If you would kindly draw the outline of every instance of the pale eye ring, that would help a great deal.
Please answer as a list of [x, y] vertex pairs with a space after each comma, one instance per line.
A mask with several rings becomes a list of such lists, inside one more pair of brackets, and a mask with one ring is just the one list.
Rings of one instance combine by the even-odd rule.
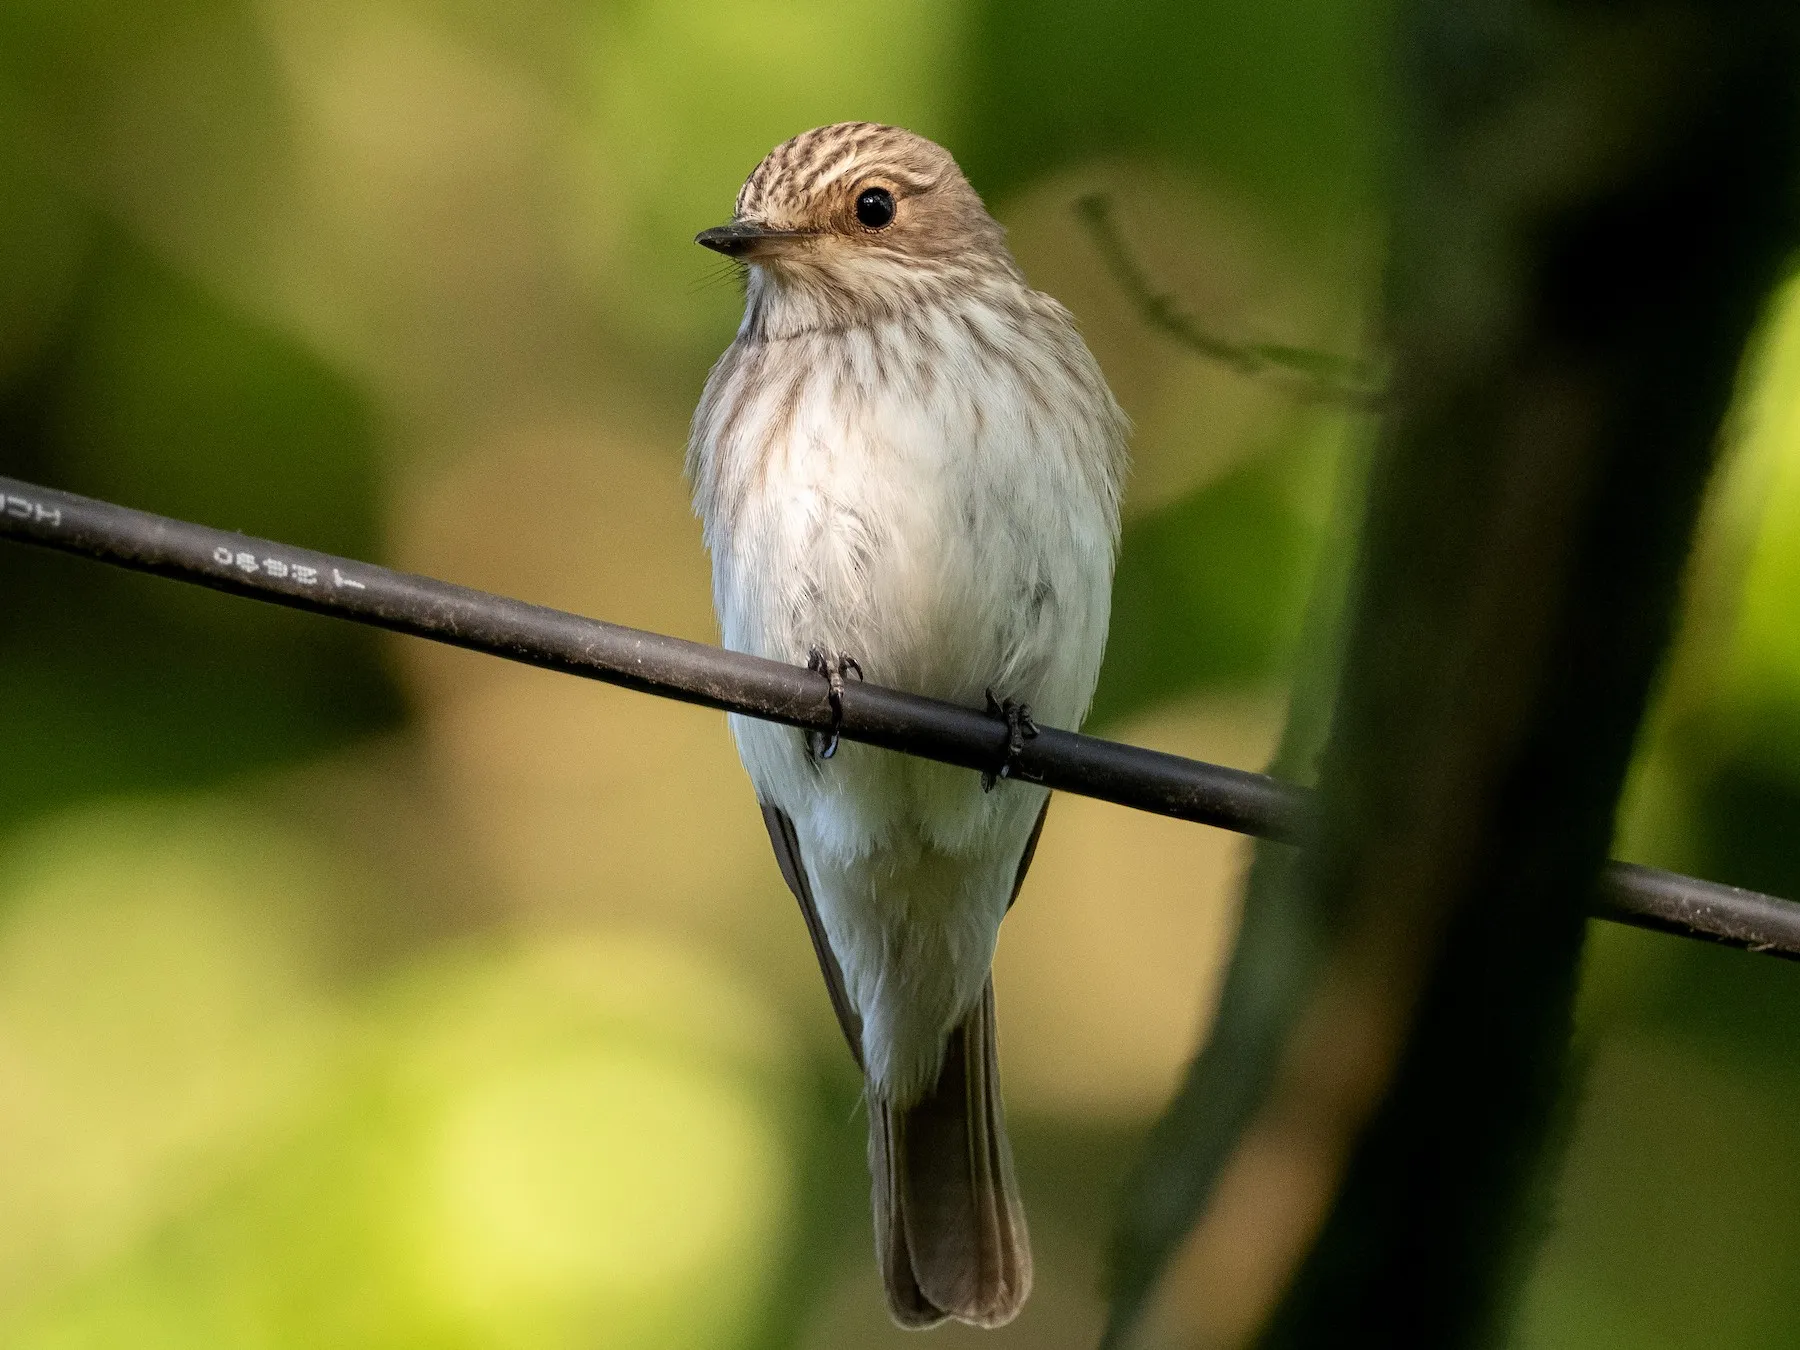
[[885, 188], [872, 187], [864, 190], [858, 195], [855, 204], [855, 214], [859, 223], [869, 230], [881, 230], [891, 223], [897, 210], [893, 195]]

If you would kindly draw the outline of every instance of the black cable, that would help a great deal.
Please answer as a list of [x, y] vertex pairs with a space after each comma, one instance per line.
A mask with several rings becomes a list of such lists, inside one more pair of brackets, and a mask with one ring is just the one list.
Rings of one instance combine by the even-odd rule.
[[[0, 477], [0, 535], [110, 564], [392, 630], [669, 698], [824, 732], [833, 725], [825, 679], [807, 669], [583, 617], [381, 567], [210, 528]], [[1293, 841], [1302, 829], [1309, 792], [1267, 776], [1045, 727], [1010, 758], [1010, 773], [1049, 787], [1162, 815], [1264, 838]], [[1614, 862], [1602, 874], [1593, 913], [1609, 920], [1800, 960], [1800, 903], [1637, 865]], [[842, 737], [984, 772], [1009, 764], [1008, 727], [980, 711], [853, 680], [842, 691]]]

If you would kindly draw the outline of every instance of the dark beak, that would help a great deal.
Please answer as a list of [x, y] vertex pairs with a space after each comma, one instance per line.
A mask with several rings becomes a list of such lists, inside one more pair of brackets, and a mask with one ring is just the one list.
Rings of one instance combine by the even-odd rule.
[[700, 232], [695, 238], [696, 243], [735, 259], [750, 259], [768, 251], [782, 242], [808, 237], [809, 231], [773, 229], [750, 221], [735, 220], [727, 224]]

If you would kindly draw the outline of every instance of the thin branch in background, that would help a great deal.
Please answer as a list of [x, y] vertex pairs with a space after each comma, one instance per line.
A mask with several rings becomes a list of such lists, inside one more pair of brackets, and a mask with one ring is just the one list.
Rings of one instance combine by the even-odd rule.
[[[834, 729], [825, 681], [807, 668], [615, 625], [361, 562], [193, 524], [0, 477], [0, 536], [120, 567], [377, 627], [664, 697], [822, 732]], [[1139, 810], [1280, 842], [1296, 842], [1308, 828], [1311, 794], [1304, 788], [1264, 775], [1047, 727], [1010, 758], [1006, 725], [983, 712], [863, 682], [850, 682], [841, 696], [841, 737], [983, 772], [1010, 764], [1029, 781]], [[1590, 911], [1597, 918], [1800, 960], [1800, 903], [1646, 867], [1614, 862], [1603, 871]]]
[[1209, 331], [1183, 309], [1180, 301], [1155, 285], [1133, 255], [1114, 220], [1111, 198], [1098, 193], [1081, 196], [1073, 206], [1116, 282], [1146, 322], [1203, 356], [1247, 377], [1270, 379], [1281, 383], [1298, 396], [1312, 401], [1344, 404], [1371, 410], [1381, 399], [1383, 385], [1377, 372], [1365, 363], [1290, 345], [1232, 340]]

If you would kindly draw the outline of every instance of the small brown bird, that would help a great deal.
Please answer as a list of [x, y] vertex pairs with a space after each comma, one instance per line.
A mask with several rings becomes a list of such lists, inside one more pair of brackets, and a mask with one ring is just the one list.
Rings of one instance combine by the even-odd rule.
[[[747, 265], [747, 303], [738, 335], [712, 372], [694, 420], [688, 463], [714, 569], [715, 602], [727, 647], [813, 666], [838, 689], [847, 675], [981, 708], [1002, 700], [1017, 733], [1031, 723], [1076, 728], [1090, 703], [1106, 638], [1127, 424], [1066, 310], [1028, 286], [979, 198], [943, 148], [896, 127], [849, 122], [807, 132], [774, 149], [741, 187], [733, 219], [697, 241]], [[866, 1077], [877, 1257], [896, 1321], [921, 1328], [951, 1317], [986, 1327], [1009, 1322], [1030, 1292], [1031, 1258], [999, 1093], [991, 964], [998, 928], [1025, 876], [1048, 804], [1045, 789], [963, 770], [749, 719], [731, 720], [785, 879], [801, 905], [839, 1023]]]

